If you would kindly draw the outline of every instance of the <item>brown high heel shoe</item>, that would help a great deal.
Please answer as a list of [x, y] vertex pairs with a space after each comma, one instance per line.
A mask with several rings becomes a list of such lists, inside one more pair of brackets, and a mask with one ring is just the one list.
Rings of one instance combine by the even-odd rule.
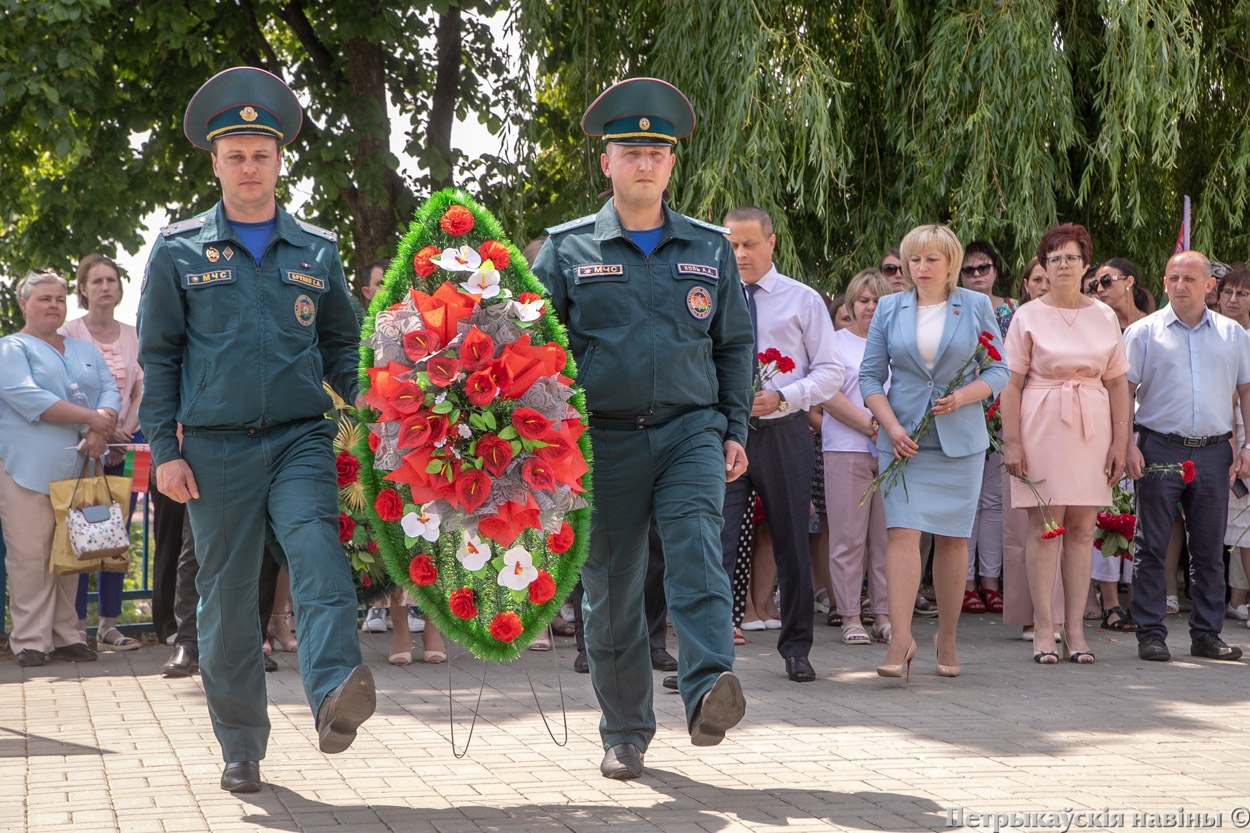
[[[945, 665], [938, 662], [936, 665], [936, 675], [940, 677], [954, 678], [959, 676], [962, 668], [958, 665]], [[937, 638], [935, 634], [934, 642], [935, 658], [938, 652], [937, 647]]]
[[913, 638], [904, 658], [904, 663], [896, 665], [879, 665], [876, 670], [879, 676], [893, 678], [904, 677], [904, 672], [906, 672], [905, 682], [909, 682], [910, 668], [911, 663], [917, 651], [917, 646]]

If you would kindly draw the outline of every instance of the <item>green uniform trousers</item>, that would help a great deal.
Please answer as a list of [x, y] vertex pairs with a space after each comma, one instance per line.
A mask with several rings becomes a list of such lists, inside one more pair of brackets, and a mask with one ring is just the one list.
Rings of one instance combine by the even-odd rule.
[[226, 762], [257, 761], [265, 757], [269, 728], [258, 609], [258, 578], [267, 530], [279, 544], [273, 552], [288, 568], [299, 642], [298, 658], [305, 692], [314, 717], [322, 701], [361, 662], [354, 587], [338, 536], [336, 474], [331, 447], [335, 426], [331, 420], [315, 419], [260, 429], [231, 430], [185, 427], [182, 453], [197, 481], [200, 497], [187, 503], [196, 546], [200, 669], [212, 723]]
[[707, 408], [689, 412], [650, 428], [614, 427], [592, 418], [591, 434], [594, 463], [590, 553], [583, 567], [585, 636], [591, 679], [603, 713], [600, 730], [605, 748], [628, 742], [645, 751], [657, 728], [652, 704], [653, 678], [644, 603], [644, 581], [648, 558], [648, 529], [653, 516], [665, 553], [665, 590], [671, 619], [679, 640], [678, 679], [689, 722], [695, 708], [721, 672], [732, 669], [733, 657], [730, 582], [721, 564], [720, 537], [725, 479], [723, 441], [726, 419], [718, 410]]

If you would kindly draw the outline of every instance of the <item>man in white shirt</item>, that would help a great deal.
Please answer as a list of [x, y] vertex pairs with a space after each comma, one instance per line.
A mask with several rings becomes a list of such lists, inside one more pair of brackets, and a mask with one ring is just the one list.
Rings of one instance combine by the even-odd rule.
[[813, 443], [804, 412], [832, 397], [840, 388], [844, 373], [833, 346], [834, 330], [827, 306], [817, 291], [778, 272], [771, 261], [776, 242], [770, 215], [755, 206], [743, 206], [729, 212], [724, 221], [742, 279], [755, 332], [757, 357], [774, 348], [783, 358], [760, 367], [753, 402], [747, 444], [749, 467], [746, 474], [727, 485], [723, 513], [722, 550], [726, 571], [732, 576], [741, 522], [751, 490], [759, 492], [764, 508], [778, 573], [782, 621], [777, 644], [789, 678], [796, 682], [811, 682], [817, 678], [808, 658], [813, 636], [814, 604], [807, 541], [814, 459]]

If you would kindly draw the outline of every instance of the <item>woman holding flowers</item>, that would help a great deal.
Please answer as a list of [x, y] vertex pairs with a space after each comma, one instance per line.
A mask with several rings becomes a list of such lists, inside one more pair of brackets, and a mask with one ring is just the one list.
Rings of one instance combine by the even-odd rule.
[[955, 641], [967, 566], [967, 541], [972, 529], [989, 438], [980, 401], [996, 396], [1009, 375], [1001, 361], [998, 329], [988, 297], [956, 287], [963, 248], [948, 227], [926, 224], [911, 230], [901, 243], [902, 266], [913, 288], [881, 298], [869, 329], [860, 374], [860, 388], [865, 403], [880, 426], [876, 443], [881, 454], [882, 474], [873, 484], [882, 484], [887, 533], [886, 578], [892, 638], [880, 676], [903, 677], [917, 649], [910, 628], [920, 578], [920, 533], [931, 532], [935, 539], [933, 573], [939, 616], [935, 645], [938, 676], [958, 676]]
[[1131, 421], [1126, 358], [1115, 313], [1106, 305], [1082, 293], [1081, 280], [1093, 251], [1088, 233], [1081, 225], [1063, 224], [1047, 230], [1039, 244], [1036, 257], [1046, 265], [1051, 290], [1043, 299], [1020, 307], [1008, 335], [1007, 352], [1011, 378], [1002, 395], [1003, 457], [1011, 482], [1013, 505], [1029, 507], [1029, 532], [1025, 558], [1034, 610], [1034, 662], [1045, 664], [1057, 663], [1050, 601], [1057, 559], [1065, 598], [1063, 642], [1072, 662], [1087, 664], [1094, 662], [1081, 626], [1091, 565], [1092, 531], [1099, 507], [1112, 503], [1112, 488], [1123, 472]]

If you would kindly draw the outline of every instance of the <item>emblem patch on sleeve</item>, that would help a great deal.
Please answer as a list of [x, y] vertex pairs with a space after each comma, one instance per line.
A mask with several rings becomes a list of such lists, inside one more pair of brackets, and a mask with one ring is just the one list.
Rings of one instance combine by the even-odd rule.
[[300, 295], [296, 300], [294, 308], [295, 317], [300, 324], [306, 327], [311, 325], [315, 318], [315, 306], [312, 300], [306, 295]]
[[711, 296], [708, 290], [701, 286], [695, 286], [687, 292], [686, 302], [689, 313], [696, 319], [701, 320], [705, 319], [711, 314], [712, 308]]

